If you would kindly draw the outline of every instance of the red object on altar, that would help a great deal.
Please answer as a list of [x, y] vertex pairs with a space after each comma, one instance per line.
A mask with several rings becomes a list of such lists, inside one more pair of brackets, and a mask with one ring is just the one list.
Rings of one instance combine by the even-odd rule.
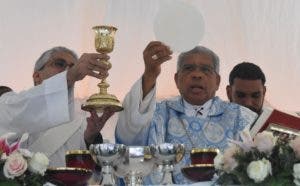
[[65, 167], [59, 167], [55, 168], [48, 168], [45, 173], [45, 176], [47, 181], [56, 185], [73, 186], [86, 186], [88, 181], [92, 175], [92, 171], [88, 169], [79, 168]]
[[290, 134], [295, 135], [300, 135], [300, 117], [275, 109], [269, 108], [265, 108], [263, 112], [258, 118], [253, 126], [251, 130], [251, 134], [254, 135], [259, 132], [261, 132], [265, 130], [277, 131], [278, 132]]
[[67, 167], [71, 167], [80, 168], [89, 169], [93, 171], [95, 171], [96, 164], [92, 158], [92, 157], [89, 151], [87, 150], [69, 150], [71, 151], [67, 151], [65, 156], [66, 164]]

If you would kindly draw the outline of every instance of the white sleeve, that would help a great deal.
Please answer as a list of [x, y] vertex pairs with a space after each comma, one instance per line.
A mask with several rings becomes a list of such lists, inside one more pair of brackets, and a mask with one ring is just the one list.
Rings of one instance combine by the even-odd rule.
[[115, 134], [117, 143], [122, 143], [128, 145], [138, 145], [135, 140], [137, 135], [148, 135], [147, 132], [149, 128], [155, 109], [156, 100], [155, 99], [155, 87], [150, 91], [143, 100], [142, 83], [142, 78], [140, 78], [133, 86], [130, 91], [126, 96], [123, 102], [124, 111], [120, 112], [116, 128]]
[[28, 90], [18, 93], [10, 92], [12, 93], [7, 93], [0, 97], [0, 133], [9, 132], [9, 131], [13, 132], [22, 133], [26, 132], [31, 133], [38, 132], [46, 129], [51, 128], [61, 123], [66, 122], [70, 120], [70, 113], [73, 109], [71, 108], [73, 101], [71, 96], [70, 101], [68, 94], [72, 95], [74, 90], [68, 90], [67, 82], [66, 77], [66, 71], [54, 76], [46, 80], [44, 80], [42, 84], [34, 87]]

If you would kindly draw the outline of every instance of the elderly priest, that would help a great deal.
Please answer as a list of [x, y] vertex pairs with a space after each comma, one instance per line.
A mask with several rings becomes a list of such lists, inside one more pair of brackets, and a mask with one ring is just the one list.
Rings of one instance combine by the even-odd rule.
[[3, 94], [0, 98], [0, 135], [9, 132], [13, 132], [17, 133], [19, 137], [24, 133], [29, 133], [29, 138], [25, 147], [32, 151], [45, 153], [50, 158], [50, 166], [64, 166], [65, 162], [65, 151], [73, 149], [85, 149], [87, 144], [95, 142], [102, 142], [102, 137], [99, 132], [108, 118], [114, 113], [112, 111], [106, 110], [100, 119], [95, 111], [91, 111], [91, 117], [87, 118], [87, 124], [85, 114], [74, 115], [74, 100], [73, 91], [74, 83], [81, 80], [86, 76], [92, 76], [100, 79], [107, 76], [108, 66], [99, 62], [100, 59], [108, 59], [107, 55], [93, 53], [89, 54], [84, 54], [78, 59], [76, 54], [72, 51], [64, 47], [55, 47], [42, 54], [35, 64], [33, 76], [35, 87], [19, 93], [11, 92]]
[[[191, 50], [180, 54], [177, 63], [177, 71], [174, 76], [175, 82], [180, 93], [180, 96], [164, 100], [160, 102], [156, 102], [155, 96], [156, 80], [161, 71], [161, 64], [171, 59], [172, 52], [166, 45], [158, 41], [154, 41], [149, 43], [144, 52], [145, 71], [141, 79], [136, 82], [125, 98], [123, 105], [125, 110], [120, 113], [116, 129], [116, 138], [117, 142], [129, 145], [146, 145], [164, 143], [183, 143], [187, 151], [194, 147], [211, 147], [218, 148], [222, 150], [228, 146], [227, 139], [239, 139], [239, 133], [250, 125], [258, 115], [246, 108], [233, 103], [226, 102], [215, 96], [220, 84], [219, 65], [219, 58], [214, 52], [207, 48], [202, 46], [198, 46]], [[179, 164], [175, 165], [173, 176], [174, 183], [179, 184], [184, 184], [192, 182], [182, 175], [180, 168], [189, 165], [191, 162], [187, 152]], [[156, 181], [161, 179], [158, 174], [153, 174], [145, 180], [145, 184], [160, 184]]]

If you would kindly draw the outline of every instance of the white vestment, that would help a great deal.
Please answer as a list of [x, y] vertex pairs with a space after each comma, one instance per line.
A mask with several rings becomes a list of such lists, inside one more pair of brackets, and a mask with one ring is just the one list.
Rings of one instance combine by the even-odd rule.
[[65, 166], [65, 155], [66, 151], [70, 150], [83, 149], [87, 149], [84, 140], [84, 132], [86, 128], [87, 123], [86, 122], [86, 117], [88, 117], [88, 113], [81, 110], [80, 107], [80, 103], [76, 101], [75, 106], [75, 111], [74, 118], [70, 121], [44, 131], [36, 133], [29, 136], [28, 145], [29, 149], [34, 152], [41, 152], [45, 153], [48, 157], [50, 161], [50, 165], [48, 166], [55, 167], [60, 167]]
[[142, 83], [142, 78], [140, 78], [133, 86], [130, 91], [126, 96], [123, 102], [123, 107], [127, 109], [125, 109], [119, 113], [115, 134], [124, 144], [129, 145], [135, 145], [133, 141], [136, 135], [142, 131], [148, 129], [154, 113], [156, 105], [156, 100], [155, 96], [156, 86], [151, 90], [143, 100]]
[[78, 114], [73, 118], [74, 106], [73, 88], [68, 89], [66, 78], [66, 71], [65, 71], [43, 81], [41, 85], [36, 86], [26, 91], [23, 91], [17, 94], [13, 92], [4, 93], [0, 98], [0, 136], [8, 132], [13, 132], [17, 133], [19, 137], [24, 133], [29, 133], [29, 138], [22, 148], [28, 148], [33, 151], [45, 153], [50, 159], [50, 166], [65, 166], [65, 154], [66, 150], [79, 149], [85, 148], [83, 133], [86, 126], [85, 113]]
[[[31, 133], [44, 130], [55, 126], [59, 124], [70, 120], [70, 113], [74, 111], [69, 109], [68, 91], [67, 84], [65, 80], [66, 76], [66, 72], [63, 72], [46, 80], [40, 85], [34, 87], [26, 91], [23, 91], [19, 93], [10, 92], [3, 94], [0, 98], [0, 134], [7, 133], [5, 132], [13, 131], [17, 133], [22, 133], [26, 132]], [[70, 94], [74, 94], [72, 90]]]

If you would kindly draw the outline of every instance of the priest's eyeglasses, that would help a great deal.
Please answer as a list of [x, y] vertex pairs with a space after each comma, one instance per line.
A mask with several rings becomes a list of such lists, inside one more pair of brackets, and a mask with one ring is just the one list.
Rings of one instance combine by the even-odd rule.
[[213, 75], [215, 73], [215, 69], [212, 66], [208, 65], [204, 65], [188, 64], [183, 64], [180, 69], [181, 72], [186, 73], [190, 73], [195, 71], [198, 70], [203, 73], [207, 75]]
[[65, 61], [67, 60], [61, 59], [55, 59], [48, 65], [54, 67], [58, 69], [64, 70], [73, 66], [73, 64], [69, 64]]

